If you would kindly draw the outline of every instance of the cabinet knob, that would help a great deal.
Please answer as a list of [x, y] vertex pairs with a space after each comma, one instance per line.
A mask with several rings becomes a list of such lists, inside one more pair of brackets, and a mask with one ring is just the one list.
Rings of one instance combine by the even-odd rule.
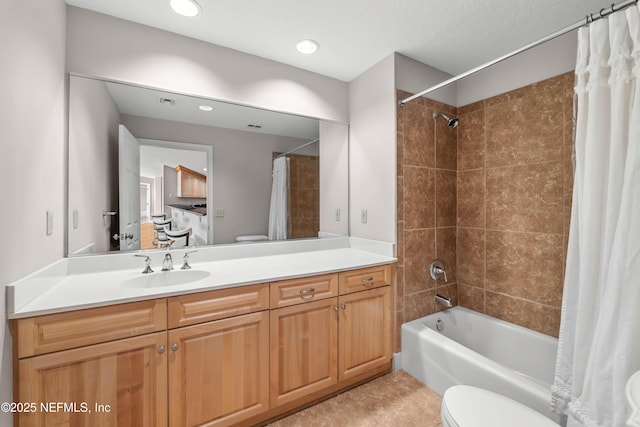
[[178, 350], [179, 346], [177, 343], [174, 343], [173, 345], [172, 343], [171, 350], [175, 352], [176, 351]]
[[157, 350], [157, 351], [159, 354], [163, 354], [165, 352], [165, 348], [164, 346], [160, 346]]
[[335, 312], [338, 312], [339, 311], [339, 307], [338, 306], [334, 306], [333, 308]]
[[345, 305], [344, 303], [340, 305], [340, 307], [342, 310], [346, 310], [346, 303]]

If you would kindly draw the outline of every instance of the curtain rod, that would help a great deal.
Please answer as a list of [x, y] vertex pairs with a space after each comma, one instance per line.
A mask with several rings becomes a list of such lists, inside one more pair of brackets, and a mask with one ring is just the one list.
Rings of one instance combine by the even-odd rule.
[[281, 154], [276, 157], [277, 158], [279, 158], [285, 156], [294, 152], [302, 149], [308, 146], [317, 142], [319, 142], [319, 139], [315, 139], [291, 150], [287, 152]]
[[399, 101], [399, 107], [417, 98], [446, 86], [468, 76], [480, 71], [514, 56], [560, 36], [575, 30], [582, 26], [586, 26], [595, 21], [605, 17], [617, 11], [621, 10], [638, 3], [639, 0], [627, 0], [617, 4], [612, 4], [610, 7], [601, 9], [598, 13], [587, 14], [586, 18], [553, 33], [536, 41], [491, 61], [476, 67], [435, 85], [423, 91]]

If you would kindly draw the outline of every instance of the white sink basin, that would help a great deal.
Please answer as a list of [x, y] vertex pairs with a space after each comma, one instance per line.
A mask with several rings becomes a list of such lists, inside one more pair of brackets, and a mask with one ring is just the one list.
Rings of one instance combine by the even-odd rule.
[[190, 270], [172, 270], [174, 271], [161, 272], [157, 272], [146, 274], [142, 274], [134, 278], [126, 280], [122, 284], [123, 287], [138, 288], [150, 288], [171, 286], [184, 284], [204, 279], [211, 275], [208, 271]]

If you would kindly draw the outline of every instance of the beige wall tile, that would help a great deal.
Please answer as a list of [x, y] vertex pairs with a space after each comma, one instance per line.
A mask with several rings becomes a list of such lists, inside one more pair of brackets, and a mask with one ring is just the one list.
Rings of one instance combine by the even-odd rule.
[[560, 323], [560, 309], [547, 306], [511, 297], [506, 295], [486, 291], [486, 314], [542, 333], [557, 337]]
[[430, 228], [435, 227], [435, 170], [431, 169], [405, 166], [404, 169], [403, 192], [403, 208], [405, 225], [405, 229]]
[[458, 138], [458, 143], [457, 164], [458, 170], [476, 169], [484, 167], [485, 145], [485, 125], [484, 108], [481, 104], [478, 109], [470, 111], [466, 113], [459, 113]]
[[[447, 276], [448, 284], [455, 283], [457, 274], [456, 261], [457, 254], [456, 251], [457, 242], [456, 235], [457, 235], [455, 227], [450, 227], [446, 228], [436, 228], [436, 248], [435, 257], [443, 262]], [[445, 285], [442, 281], [439, 285]]]
[[461, 227], [485, 227], [485, 196], [486, 192], [485, 185], [485, 169], [477, 169], [479, 170], [458, 171], [457, 178], [457, 225]]
[[477, 287], [484, 288], [485, 268], [485, 229], [475, 229], [459, 227], [457, 230], [457, 263], [456, 267], [457, 281], [463, 283]]
[[531, 233], [501, 232], [488, 230], [486, 236], [486, 287], [488, 291], [498, 292], [560, 308], [562, 298], [563, 256], [563, 235]]
[[487, 169], [486, 186], [486, 220], [487, 228], [492, 229], [555, 233], [561, 234], [563, 229], [563, 180], [562, 161], [549, 163], [527, 165], [499, 168]]
[[456, 226], [457, 197], [457, 190], [456, 171], [442, 170], [439, 169], [435, 171], [436, 209], [436, 226], [439, 227]]
[[423, 98], [419, 98], [399, 108], [404, 109], [404, 132], [403, 157], [405, 165], [428, 167], [435, 167], [434, 121], [432, 117], [433, 109], [426, 106]]
[[408, 295], [435, 287], [435, 282], [431, 281], [428, 270], [429, 263], [435, 258], [435, 229], [422, 229], [420, 230], [405, 230], [404, 237], [405, 252], [404, 256], [405, 278], [405, 294]]
[[465, 285], [459, 282], [457, 285], [458, 303], [462, 306], [481, 313], [485, 313], [485, 290], [481, 288], [477, 288], [472, 286]]
[[[437, 118], [435, 126], [436, 156], [436, 167], [440, 169], [457, 170], [457, 128], [449, 128], [446, 121], [441, 118]], [[449, 117], [455, 116], [452, 113]]]

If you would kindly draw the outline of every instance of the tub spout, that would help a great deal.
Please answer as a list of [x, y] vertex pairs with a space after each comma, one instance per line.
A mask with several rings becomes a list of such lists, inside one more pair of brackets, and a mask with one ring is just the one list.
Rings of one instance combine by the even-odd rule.
[[440, 294], [436, 294], [434, 298], [436, 303], [439, 304], [443, 305], [449, 308], [453, 307], [452, 306], [451, 298], [442, 296]]

